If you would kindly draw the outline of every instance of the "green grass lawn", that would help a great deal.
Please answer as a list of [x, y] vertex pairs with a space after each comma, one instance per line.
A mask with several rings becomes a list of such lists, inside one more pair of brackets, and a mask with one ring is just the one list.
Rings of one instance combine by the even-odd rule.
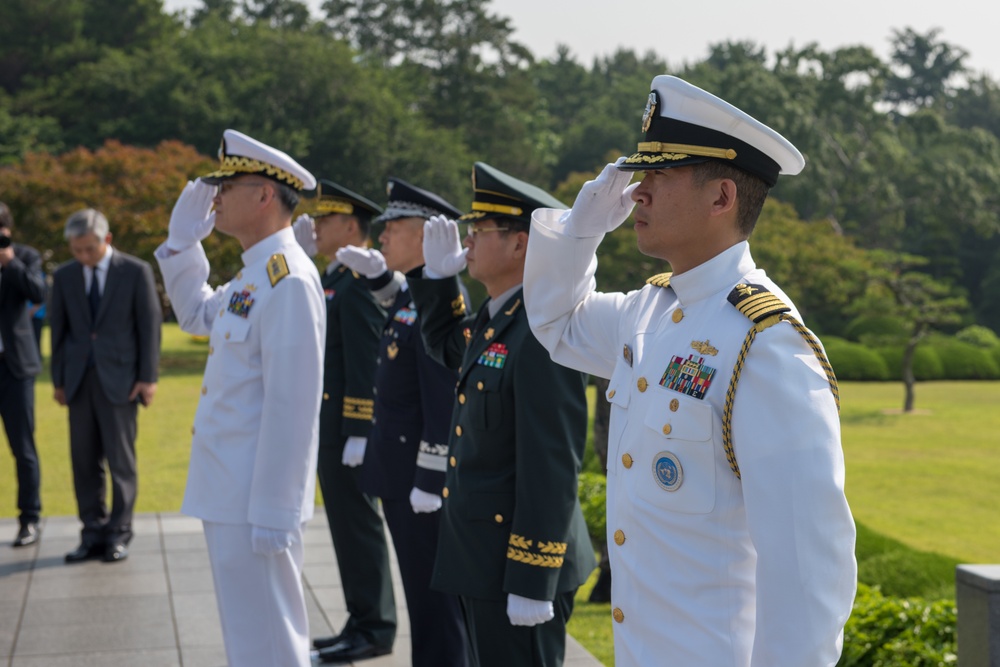
[[[1000, 531], [995, 530], [996, 508], [1000, 502], [1000, 439], [1000, 382], [930, 382], [917, 385], [916, 414], [897, 414], [903, 398], [901, 383], [845, 383], [841, 384], [843, 439], [847, 468], [847, 495], [859, 526], [858, 553], [860, 581], [880, 585], [885, 593], [904, 596], [953, 597], [953, 573], [956, 562], [983, 563], [1000, 562]], [[198, 399], [207, 344], [181, 332], [174, 324], [164, 327], [163, 360], [159, 389], [152, 407], [140, 410], [138, 446], [139, 484], [137, 512], [178, 511], [186, 478], [191, 426]], [[51, 381], [46, 373], [36, 381], [36, 435], [42, 467], [43, 512], [47, 515], [72, 515], [76, 512], [69, 461], [67, 411], [53, 402]], [[579, 591], [569, 631], [606, 665], [614, 665], [609, 604], [585, 603], [596, 576]], [[11, 458], [0, 480], [0, 517], [16, 516], [13, 462]]]

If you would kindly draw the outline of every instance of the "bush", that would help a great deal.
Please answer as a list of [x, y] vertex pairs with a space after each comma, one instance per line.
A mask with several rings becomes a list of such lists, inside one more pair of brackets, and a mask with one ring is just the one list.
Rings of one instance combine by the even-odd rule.
[[887, 316], [859, 316], [850, 322], [845, 329], [844, 335], [848, 339], [855, 342], [861, 341], [865, 337], [875, 336], [880, 337], [905, 338], [908, 334], [903, 321], [899, 318]]
[[956, 632], [957, 612], [955, 604], [951, 600], [928, 601], [921, 598], [886, 598], [878, 589], [859, 584], [852, 614], [845, 627], [844, 651], [837, 667], [910, 667], [957, 665]]
[[954, 380], [981, 379], [1000, 379], [1000, 366], [992, 355], [985, 349], [951, 338], [938, 337], [934, 339], [932, 343], [943, 365], [945, 379]]
[[[935, 349], [926, 345], [918, 345], [914, 353], [913, 368], [915, 379], [919, 381], [937, 380], [945, 378], [944, 367]], [[877, 352], [883, 359], [888, 367], [889, 379], [896, 380], [902, 380], [902, 360], [904, 349], [899, 346], [877, 348]]]
[[954, 337], [960, 341], [983, 349], [994, 350], [1000, 347], [1000, 337], [990, 329], [986, 327], [977, 325], [972, 325], [960, 331]]
[[584, 517], [588, 528], [588, 532], [595, 547], [600, 548], [606, 541], [606, 478], [601, 473], [581, 472], [579, 476], [579, 496]]
[[838, 380], [845, 380], [876, 381], [890, 379], [888, 368], [883, 358], [870, 349], [860, 344], [842, 340], [837, 338], [829, 338], [823, 342]]

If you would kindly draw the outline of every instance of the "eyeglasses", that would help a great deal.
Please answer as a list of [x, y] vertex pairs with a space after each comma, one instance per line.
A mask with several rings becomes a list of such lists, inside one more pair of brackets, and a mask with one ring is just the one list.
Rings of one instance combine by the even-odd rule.
[[470, 225], [467, 230], [467, 237], [475, 239], [477, 235], [493, 232], [500, 232], [509, 231], [511, 227], [474, 228], [476, 227]]

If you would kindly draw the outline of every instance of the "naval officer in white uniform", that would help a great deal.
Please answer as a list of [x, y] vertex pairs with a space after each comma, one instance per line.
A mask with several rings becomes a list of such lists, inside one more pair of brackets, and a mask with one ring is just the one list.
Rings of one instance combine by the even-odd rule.
[[[845, 495], [836, 380], [820, 343], [804, 326], [791, 300], [754, 264], [747, 241], [768, 193], [780, 174], [797, 174], [806, 165], [799, 151], [778, 133], [715, 96], [672, 76], [655, 77], [643, 117], [644, 140], [635, 154], [612, 165], [582, 189], [571, 211], [539, 210], [534, 213], [525, 273], [525, 305], [532, 330], [556, 362], [610, 379], [606, 399], [612, 403], [608, 462], [607, 525], [613, 581], [612, 607], [616, 662], [619, 667], [725, 666], [730, 667], [818, 667], [837, 663], [856, 587], [855, 528]], [[639, 252], [669, 262], [674, 273], [652, 277], [644, 288], [625, 294], [595, 292], [596, 251], [604, 235], [624, 223], [633, 208]], [[635, 170], [644, 171], [641, 183], [628, 186]]]
[[[302, 528], [313, 513], [325, 331], [324, 298], [317, 269], [296, 241], [290, 223], [300, 190], [315, 188], [315, 177], [287, 155], [236, 131], [226, 130], [220, 152], [221, 168], [186, 187], [172, 211], [167, 242], [155, 251], [170, 299], [182, 329], [195, 335], [210, 335], [208, 359], [193, 427], [190, 465], [182, 512], [203, 519], [229, 667], [303, 667], [309, 664], [309, 634], [301, 577], [303, 557]], [[244, 268], [228, 283], [215, 289], [208, 285], [209, 265], [201, 243], [214, 227], [242, 243]]]

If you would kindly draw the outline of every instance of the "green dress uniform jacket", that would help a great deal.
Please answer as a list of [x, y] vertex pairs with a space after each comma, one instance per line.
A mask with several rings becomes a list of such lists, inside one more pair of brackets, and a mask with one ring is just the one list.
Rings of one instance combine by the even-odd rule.
[[439, 541], [432, 587], [469, 598], [503, 601], [509, 593], [544, 601], [580, 587], [596, 565], [578, 498], [578, 477], [586, 440], [587, 414], [584, 374], [555, 364], [530, 331], [520, 289], [490, 319], [487, 299], [476, 317], [467, 316], [457, 278], [440, 280], [407, 278], [421, 317], [421, 329], [428, 352], [447, 366], [459, 369]]
[[386, 315], [365, 285], [345, 265], [339, 265], [321, 276], [327, 308], [327, 334], [324, 359], [323, 399], [320, 414], [320, 446], [336, 442], [343, 449], [344, 439], [351, 436], [368, 437], [371, 427], [375, 365], [381, 328]]
[[374, 377], [380, 336], [385, 314], [363, 281], [344, 265], [335, 265], [322, 275], [327, 317], [322, 399], [320, 413], [318, 474], [342, 582], [349, 617], [343, 630], [364, 635], [377, 646], [387, 648], [393, 645], [397, 622], [389, 565], [389, 550], [377, 501], [363, 492], [361, 485], [361, 467], [347, 467], [341, 462], [347, 437], [368, 437], [372, 427]]

